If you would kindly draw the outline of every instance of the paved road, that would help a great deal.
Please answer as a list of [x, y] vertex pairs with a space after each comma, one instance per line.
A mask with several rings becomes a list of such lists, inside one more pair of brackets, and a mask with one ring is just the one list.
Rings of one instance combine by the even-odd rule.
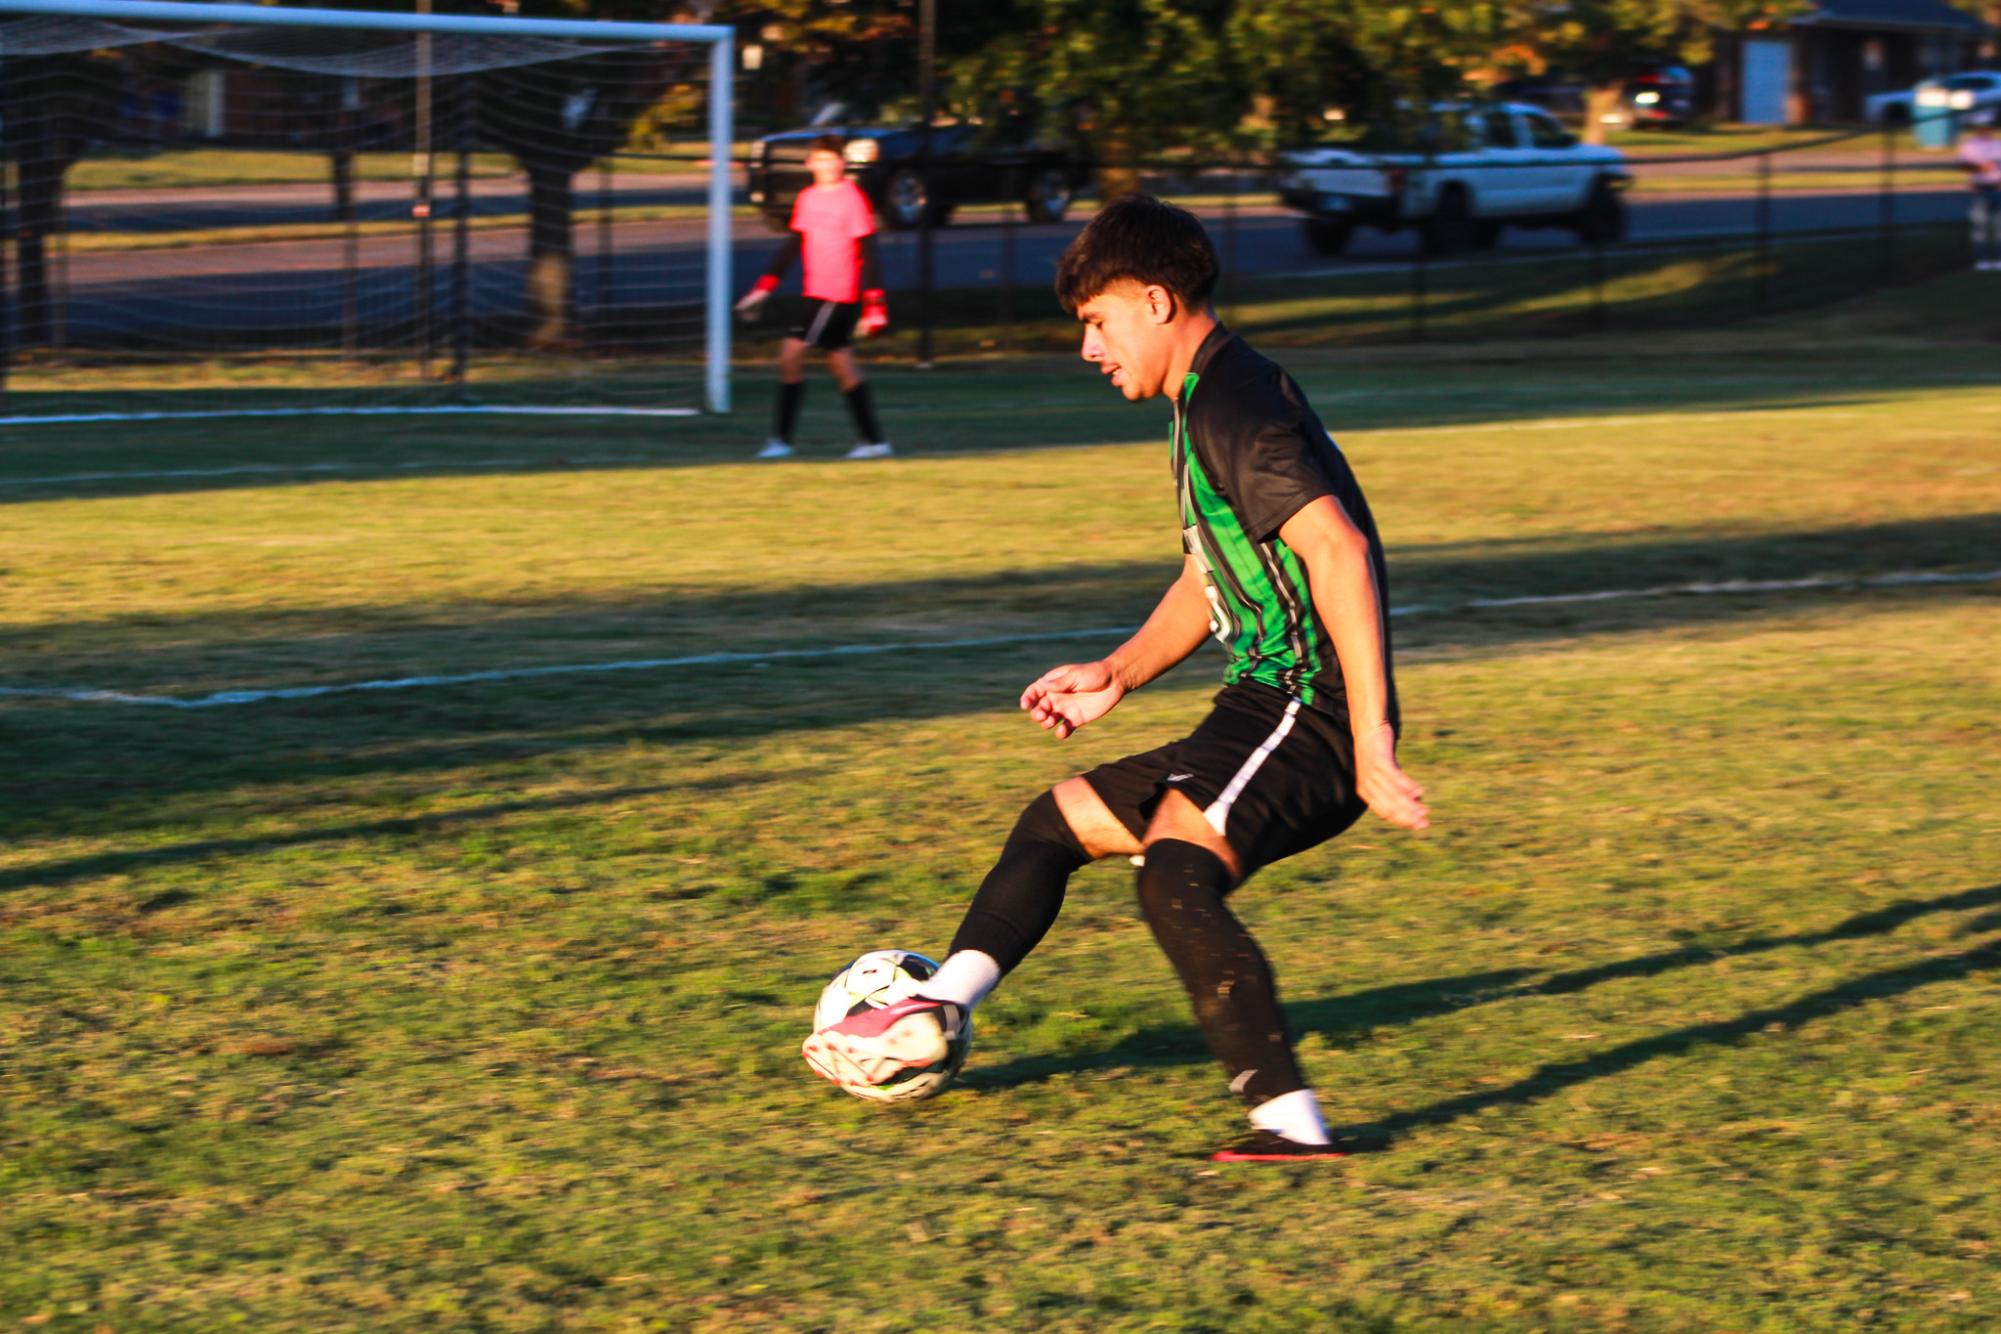
[[[304, 344], [320, 345], [339, 323], [344, 302], [343, 241], [319, 240], [136, 251], [76, 252], [69, 259], [68, 316], [72, 342], [165, 342], [194, 346], [226, 334], [259, 333], [280, 344], [288, 331]], [[619, 223], [611, 228], [609, 252], [600, 260], [598, 226], [586, 217], [578, 224], [577, 300], [582, 311], [627, 307], [653, 325], [663, 308], [700, 302], [703, 225], [696, 221]], [[1408, 262], [1415, 239], [1363, 230], [1339, 261], [1317, 256], [1305, 246], [1296, 217], [1271, 206], [1234, 210], [1209, 198], [1190, 202], [1210, 223], [1228, 273], [1325, 275]], [[1041, 298], [1056, 256], [1079, 224], [1005, 225], [991, 215], [972, 214], [936, 234], [936, 282], [944, 288], [992, 287], [1011, 275], [1027, 303]], [[1746, 197], [1649, 194], [1633, 199], [1631, 238], [1636, 245], [1739, 234], [1753, 227], [1755, 203]], [[362, 239], [352, 293], [361, 322], [380, 329], [407, 324], [416, 316], [415, 242], [409, 235]], [[523, 229], [501, 228], [471, 233], [470, 302], [476, 319], [519, 314], [525, 278]], [[1876, 226], [1881, 206], [1873, 192], [1775, 194], [1771, 224], [1779, 233]], [[1926, 179], [1896, 196], [1893, 215], [1898, 223], [1947, 222], [1964, 217], [1964, 192]], [[735, 288], [764, 266], [775, 239], [758, 222], [735, 224]], [[912, 291], [918, 274], [916, 237], [890, 234], [884, 244], [885, 276], [892, 293]], [[1509, 230], [1497, 257], [1545, 255], [1575, 248], [1569, 232]], [[451, 308], [450, 231], [441, 225], [436, 234], [436, 310]], [[259, 186], [260, 206], [324, 209], [324, 187], [304, 187], [289, 204]], [[496, 177], [480, 200], [486, 210], [510, 209], [507, 180]], [[656, 182], [633, 188], [667, 197], [682, 193], [680, 185]], [[128, 206], [86, 197], [80, 210]], [[370, 207], [396, 207], [395, 196], [383, 191]], [[692, 313], [675, 335], [695, 337]], [[212, 207], [197, 198], [184, 207]]]

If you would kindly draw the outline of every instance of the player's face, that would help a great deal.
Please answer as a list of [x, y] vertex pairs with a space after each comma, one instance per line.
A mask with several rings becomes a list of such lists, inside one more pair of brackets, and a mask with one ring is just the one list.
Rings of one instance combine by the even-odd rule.
[[822, 149], [809, 152], [807, 164], [815, 185], [825, 186], [837, 183], [844, 177], [845, 163], [841, 155], [829, 150]]
[[1081, 356], [1096, 365], [1129, 402], [1150, 398], [1163, 392], [1172, 352], [1172, 338], [1168, 325], [1173, 309], [1173, 298], [1162, 289], [1131, 282], [1117, 284], [1078, 306], [1076, 315], [1084, 327]]

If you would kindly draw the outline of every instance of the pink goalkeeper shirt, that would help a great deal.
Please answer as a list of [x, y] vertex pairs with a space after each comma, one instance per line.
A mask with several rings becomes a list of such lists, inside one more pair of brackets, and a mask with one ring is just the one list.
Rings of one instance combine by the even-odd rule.
[[802, 237], [803, 293], [807, 299], [854, 304], [860, 297], [861, 260], [856, 241], [876, 231], [866, 196], [853, 181], [845, 179], [831, 186], [807, 186], [797, 198], [789, 226]]
[[1985, 138], [1970, 138], [1962, 142], [1958, 151], [1958, 160], [1974, 168], [1973, 183], [1979, 186], [2001, 186], [2001, 137], [1990, 136]]

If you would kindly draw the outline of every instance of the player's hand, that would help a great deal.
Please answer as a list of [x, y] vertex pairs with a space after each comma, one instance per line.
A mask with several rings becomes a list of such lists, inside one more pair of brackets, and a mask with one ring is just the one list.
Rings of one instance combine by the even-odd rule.
[[735, 304], [734, 309], [739, 318], [747, 323], [756, 319], [768, 297], [768, 292], [754, 288]]
[[888, 327], [889, 321], [885, 295], [881, 290], [870, 290], [862, 293], [862, 310], [857, 327], [863, 337], [873, 337]]
[[1106, 662], [1063, 665], [1050, 670], [1028, 686], [1021, 696], [1020, 705], [1041, 726], [1054, 732], [1058, 739], [1066, 739], [1082, 727], [1108, 713], [1123, 696], [1126, 688]]
[[1357, 793], [1377, 816], [1397, 826], [1413, 830], [1423, 830], [1429, 826], [1429, 812], [1423, 801], [1424, 792], [1420, 784], [1400, 767], [1395, 754], [1395, 733], [1386, 721], [1365, 730], [1355, 738]]

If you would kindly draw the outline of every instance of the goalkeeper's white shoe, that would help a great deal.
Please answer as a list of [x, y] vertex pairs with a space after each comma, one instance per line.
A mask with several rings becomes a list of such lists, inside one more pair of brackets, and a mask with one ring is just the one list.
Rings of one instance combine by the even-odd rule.
[[769, 440], [757, 453], [754, 457], [760, 460], [769, 460], [791, 458], [794, 454], [794, 448], [784, 441], [773, 438]]
[[904, 1068], [929, 1066], [944, 1060], [966, 1021], [962, 1006], [917, 996], [877, 1008], [871, 1008], [808, 1036], [802, 1047], [802, 1056], [817, 1073], [837, 1084], [873, 1087], [887, 1082]]

